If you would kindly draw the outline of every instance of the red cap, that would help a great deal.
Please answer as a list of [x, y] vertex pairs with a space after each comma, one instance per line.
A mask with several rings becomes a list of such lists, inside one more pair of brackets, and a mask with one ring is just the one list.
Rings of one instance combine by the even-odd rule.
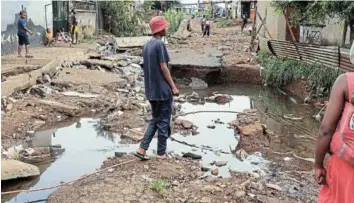
[[168, 23], [165, 19], [165, 18], [161, 16], [157, 16], [152, 18], [149, 24], [149, 26], [151, 30], [152, 34], [155, 34], [160, 32], [168, 27]]

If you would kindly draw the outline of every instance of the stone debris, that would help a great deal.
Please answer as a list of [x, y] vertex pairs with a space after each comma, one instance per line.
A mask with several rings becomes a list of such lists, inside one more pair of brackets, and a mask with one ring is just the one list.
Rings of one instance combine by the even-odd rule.
[[86, 94], [72, 91], [67, 91], [69, 92], [64, 92], [60, 93], [66, 96], [74, 97], [89, 98], [95, 98], [99, 96], [100, 95], [95, 94], [85, 93]]
[[227, 165], [227, 162], [225, 161], [214, 161], [214, 165], [218, 167], [222, 167]]
[[218, 176], [219, 172], [220, 171], [216, 168], [217, 169], [212, 169], [211, 172], [212, 175], [217, 176]]
[[242, 149], [238, 149], [240, 150], [237, 150], [235, 154], [237, 158], [238, 158], [243, 161], [243, 160], [247, 159], [248, 155], [246, 151]]
[[269, 188], [280, 191], [284, 191], [283, 190], [280, 186], [275, 184], [268, 183], [265, 185]]
[[172, 37], [180, 40], [185, 40], [189, 37], [191, 36], [191, 32], [188, 31], [187, 28], [188, 21], [187, 20], [183, 20], [180, 25], [178, 30], [172, 35]]
[[20, 178], [24, 178], [29, 177], [41, 175], [38, 167], [30, 164], [25, 163], [15, 160], [1, 160], [1, 179], [2, 181]]
[[190, 87], [193, 89], [204, 89], [208, 87], [208, 84], [204, 81], [198, 78], [193, 77], [191, 78], [192, 82], [189, 84], [189, 88]]
[[202, 157], [203, 156], [194, 153], [188, 152], [186, 153], [181, 153], [183, 154], [182, 157], [186, 158], [197, 159], [201, 159]]

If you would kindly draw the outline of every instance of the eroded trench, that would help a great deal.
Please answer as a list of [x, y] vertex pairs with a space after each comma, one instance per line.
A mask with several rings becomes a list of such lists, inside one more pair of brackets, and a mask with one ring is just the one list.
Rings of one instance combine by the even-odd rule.
[[[53, 155], [46, 163], [38, 164], [42, 174], [39, 177], [7, 182], [3, 183], [2, 192], [17, 189], [33, 189], [46, 187], [73, 180], [87, 173], [93, 172], [100, 167], [103, 161], [119, 152], [132, 153], [137, 148], [139, 144], [129, 144], [118, 134], [103, 130], [99, 126], [99, 118], [81, 118], [81, 119], [58, 124], [56, 128], [39, 130], [30, 144], [24, 143], [23, 147], [40, 147], [61, 146], [62, 151]], [[214, 103], [207, 103], [203, 104], [186, 102], [181, 105], [184, 112], [201, 111], [239, 111], [252, 108], [259, 109], [262, 115], [262, 123], [266, 124], [269, 128], [279, 132], [283, 135], [281, 139], [275, 139], [270, 146], [274, 151], [285, 153], [291, 151], [304, 158], [313, 158], [313, 137], [318, 125], [311, 117], [311, 108], [295, 103], [290, 99], [275, 90], [247, 85], [209, 85], [208, 88], [193, 90], [189, 87], [180, 91], [187, 94], [195, 91], [201, 96], [206, 96], [216, 91], [231, 95], [233, 99], [231, 102], [222, 105]], [[220, 168], [220, 176], [228, 177], [230, 170], [239, 171], [255, 171], [261, 174], [266, 174], [271, 170], [268, 158], [258, 153], [251, 154], [243, 160], [235, 156], [234, 152], [239, 138], [233, 129], [228, 128], [227, 123], [235, 119], [235, 114], [229, 113], [200, 113], [188, 115], [184, 118], [193, 121], [194, 125], [198, 126], [199, 135], [193, 136], [185, 136], [175, 132], [168, 144], [168, 153], [182, 155], [184, 153], [191, 152], [202, 156], [201, 164], [209, 169], [214, 161], [224, 161], [228, 164]], [[2, 202], [22, 202], [46, 199], [55, 189], [27, 193], [23, 192], [12, 196], [2, 196]], [[303, 121], [291, 121], [284, 119], [283, 114], [295, 113], [304, 117]], [[149, 152], [151, 156], [155, 153], [156, 139], [153, 139]], [[215, 129], [207, 128], [211, 124], [215, 125]], [[213, 122], [218, 119], [223, 122], [217, 124]]]
[[[262, 175], [269, 174], [280, 166], [271, 163], [278, 159], [278, 154], [286, 155], [284, 159], [298, 157], [300, 161], [309, 162], [313, 159], [314, 145], [314, 137], [320, 124], [311, 117], [316, 113], [317, 109], [296, 102], [296, 98], [285, 95], [277, 90], [256, 85], [260, 83], [260, 70], [241, 66], [227, 67], [223, 65], [220, 56], [209, 56], [210, 63], [202, 58], [185, 60], [182, 54], [178, 60], [171, 63], [171, 71], [175, 80], [179, 85], [181, 94], [189, 95], [195, 92], [201, 97], [207, 97], [216, 92], [232, 96], [232, 101], [222, 104], [203, 102], [185, 102], [180, 104], [182, 112], [207, 111], [219, 111], [221, 112], [191, 114], [181, 118], [192, 121], [198, 128], [199, 135], [184, 135], [179, 132], [174, 133], [168, 143], [168, 154], [183, 156], [187, 152], [202, 155], [201, 164], [206, 168], [212, 168], [214, 162], [225, 162], [226, 164], [220, 167], [219, 176], [228, 177], [230, 170], [244, 172], [256, 172]], [[37, 130], [33, 139], [22, 144], [22, 148], [43, 147], [58, 148], [58, 150], [52, 150], [51, 155], [45, 162], [35, 163], [40, 169], [41, 174], [37, 177], [2, 182], [2, 192], [23, 189], [36, 189], [55, 185], [73, 180], [83, 175], [94, 171], [99, 168], [108, 157], [134, 152], [138, 144], [127, 141], [119, 134], [108, 131], [100, 126], [101, 117], [95, 118], [80, 118], [59, 123], [53, 127], [48, 127]], [[228, 123], [236, 119], [236, 113], [225, 113], [221, 111], [234, 111], [241, 112], [246, 109], [257, 109], [261, 116], [261, 122], [281, 136], [269, 139], [269, 147], [275, 154], [263, 154], [258, 151], [241, 157], [234, 154], [239, 140], [239, 136], [235, 130], [229, 127]], [[47, 198], [55, 189], [34, 192], [23, 192], [16, 194], [2, 196], [2, 202], [28, 202]], [[303, 117], [303, 120], [291, 120], [284, 118], [284, 114], [292, 114]], [[155, 155], [156, 139], [153, 139], [148, 155]], [[250, 83], [246, 85], [236, 84], [236, 82]], [[210, 171], [204, 173], [209, 176]], [[211, 124], [215, 128], [210, 128]]]

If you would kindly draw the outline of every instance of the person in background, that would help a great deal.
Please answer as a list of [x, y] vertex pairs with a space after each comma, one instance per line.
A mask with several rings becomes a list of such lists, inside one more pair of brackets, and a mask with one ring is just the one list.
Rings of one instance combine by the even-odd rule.
[[211, 28], [210, 24], [210, 20], [208, 19], [207, 18], [204, 26], [203, 38], [206, 34], [209, 38], [210, 36], [210, 26]]
[[192, 16], [188, 18], [187, 27], [187, 29], [190, 33], [192, 31], [191, 26], [191, 24]]
[[153, 36], [154, 37], [143, 46], [143, 66], [146, 98], [150, 102], [152, 109], [152, 119], [148, 126], [140, 145], [135, 154], [135, 156], [143, 160], [147, 160], [146, 152], [157, 130], [158, 133], [157, 150], [157, 158], [167, 158], [166, 150], [167, 140], [171, 132], [170, 125], [172, 110], [173, 95], [179, 96], [179, 92], [174, 83], [168, 68], [168, 63], [170, 59], [165, 45], [161, 39], [166, 35], [166, 30], [168, 27], [167, 21], [161, 16], [157, 16], [152, 18], [149, 24]]
[[247, 24], [247, 18], [245, 14], [243, 14], [242, 18], [243, 22], [241, 27], [241, 31], [243, 31], [243, 30]]
[[20, 17], [17, 23], [18, 33], [17, 31], [18, 39], [18, 57], [22, 57], [22, 55], [21, 54], [23, 45], [25, 45], [26, 53], [25, 57], [30, 58], [32, 58], [31, 54], [30, 56], [29, 53], [29, 49], [30, 43], [28, 37], [28, 33], [32, 35], [32, 32], [28, 29], [27, 24], [27, 19], [26, 21], [27, 15], [26, 11], [21, 11], [20, 13]]
[[[72, 9], [71, 21], [70, 25], [71, 23], [71, 28], [70, 30], [71, 34], [72, 44], [76, 44], [78, 43], [78, 23], [76, 17], [76, 13], [75, 9]], [[75, 40], [75, 43], [74, 42]]]
[[55, 42], [54, 38], [53, 40], [53, 35], [50, 28], [47, 28], [46, 31], [45, 40], [44, 45], [47, 46], [53, 46]]
[[201, 20], [201, 25], [202, 33], [204, 33], [204, 29], [206, 20], [206, 18], [204, 14], [203, 17]]
[[[318, 198], [318, 203], [351, 203], [354, 199], [354, 93], [354, 72], [349, 72], [339, 76], [333, 86], [328, 104], [321, 125], [318, 137], [316, 142], [315, 161], [314, 169], [315, 169], [314, 177], [316, 182], [322, 185]], [[324, 167], [324, 159], [327, 152], [330, 154], [327, 164], [326, 169]]]

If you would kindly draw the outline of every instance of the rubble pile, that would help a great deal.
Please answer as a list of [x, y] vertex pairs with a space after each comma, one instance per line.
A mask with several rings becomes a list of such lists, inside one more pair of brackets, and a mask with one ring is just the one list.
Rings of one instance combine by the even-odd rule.
[[221, 104], [225, 104], [230, 102], [233, 100], [232, 96], [225, 94], [219, 94], [218, 92], [214, 92], [212, 96], [206, 97], [201, 97], [198, 93], [194, 92], [190, 93], [192, 94], [182, 95], [181, 95], [175, 99], [176, 102], [183, 103], [187, 102], [194, 103], [204, 104], [206, 102]]
[[269, 144], [266, 136], [267, 132], [266, 126], [261, 124], [258, 117], [256, 109], [247, 109], [242, 112], [244, 113], [239, 113], [236, 120], [230, 122], [229, 125], [237, 130], [237, 134], [239, 134], [240, 138], [237, 146], [236, 147], [236, 151], [240, 150], [244, 150], [247, 152], [254, 152], [262, 149]]

